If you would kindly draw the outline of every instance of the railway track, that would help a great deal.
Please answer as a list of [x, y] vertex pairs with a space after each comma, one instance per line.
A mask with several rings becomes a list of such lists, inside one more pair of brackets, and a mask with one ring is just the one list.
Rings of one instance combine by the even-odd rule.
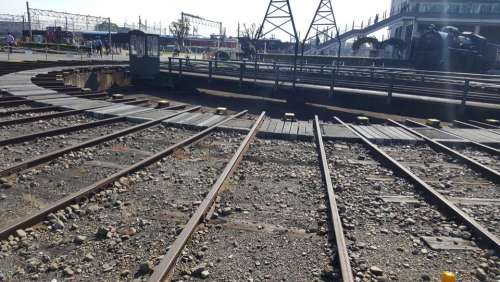
[[[467, 213], [478, 221], [489, 231], [498, 237], [500, 234], [500, 221], [496, 215], [499, 211], [500, 201], [494, 201], [498, 194], [499, 185], [490, 181], [472, 170], [465, 165], [446, 155], [441, 153], [437, 153], [425, 144], [420, 146], [382, 146], [381, 149], [385, 151], [394, 158], [401, 162], [418, 176], [423, 179], [439, 192], [457, 204], [463, 211], [466, 206]], [[470, 154], [470, 148], [461, 151]]]
[[179, 260], [173, 280], [185, 280], [189, 277], [202, 278], [208, 275], [211, 280], [224, 281], [246, 281], [250, 279], [280, 281], [292, 278], [297, 281], [318, 281], [339, 279], [338, 272], [331, 264], [332, 249], [328, 247], [325, 198], [324, 187], [322, 183], [316, 151], [313, 143], [282, 141], [273, 141], [256, 139], [250, 146], [232, 180], [223, 188], [228, 190], [222, 193], [216, 203], [213, 219], [198, 228]]
[[[116, 221], [111, 217], [113, 224], [122, 223], [117, 230], [110, 227], [109, 232], [114, 232], [119, 240], [130, 242], [130, 251], [141, 252], [136, 238], [142, 238], [153, 246], [160, 244], [158, 251], [162, 250], [163, 232], [171, 224], [165, 223], [159, 230], [151, 221], [162, 222], [168, 197], [151, 197], [152, 190], [161, 191], [163, 186], [158, 186], [158, 181], [178, 185], [172, 192], [184, 189], [186, 198], [194, 197], [191, 202], [169, 196], [172, 203], [171, 212], [175, 213], [181, 211], [189, 215], [189, 208], [198, 197], [191, 188], [211, 181], [197, 177], [195, 172], [178, 164], [170, 166], [175, 162], [198, 168], [200, 174], [205, 176], [215, 173], [226, 155], [238, 140], [238, 134], [217, 133], [207, 141], [194, 145], [187, 151], [180, 151], [171, 156], [174, 151], [205, 137], [232, 116], [214, 126], [197, 134], [189, 131], [166, 128], [155, 128], [91, 148], [68, 154], [53, 161], [49, 167], [41, 167], [20, 176], [22, 180], [11, 188], [12, 194], [20, 198], [25, 184], [30, 187], [36, 186], [38, 192], [23, 196], [38, 205], [27, 205], [11, 200], [18, 208], [30, 206], [32, 210], [24, 210], [19, 214], [34, 214], [37, 219], [17, 222], [1, 231], [2, 237], [9, 241], [7, 234], [17, 234], [17, 227], [35, 225], [36, 238], [29, 235], [30, 239], [40, 239], [40, 248], [48, 248], [46, 256], [53, 256], [61, 246], [47, 245], [45, 238], [54, 236], [54, 231], [59, 234], [64, 233], [78, 239], [84, 228], [75, 228], [76, 223], [65, 227], [68, 221], [84, 221], [90, 225], [92, 221], [101, 222], [102, 216], [93, 217], [86, 207], [90, 205], [95, 214], [103, 207], [118, 211], [117, 217], [123, 217], [121, 221]], [[36, 279], [48, 277], [59, 277], [83, 273], [81, 269], [72, 270], [67, 267], [75, 265], [65, 256], [61, 261], [55, 260], [50, 261], [56, 263], [64, 261], [71, 263], [61, 271], [51, 268], [54, 264], [33, 274], [27, 269], [23, 275], [9, 268], [9, 261], [5, 264], [10, 273], [14, 273], [12, 280]], [[87, 237], [95, 256], [104, 255], [94, 263], [100, 264], [109, 250], [94, 242], [107, 226], [102, 224]], [[73, 197], [89, 193], [84, 191], [101, 189], [108, 189], [80, 202], [81, 209], [75, 209]], [[110, 271], [116, 266], [111, 260], [111, 264], [103, 265], [103, 272], [114, 277], [133, 277], [131, 273]], [[146, 186], [134, 191], [116, 191], [116, 187], [129, 187], [132, 183]], [[155, 227], [128, 241], [124, 238], [123, 231], [131, 236], [147, 227]], [[139, 220], [123, 213], [122, 208], [126, 209], [135, 214], [143, 214], [149, 218]], [[23, 256], [23, 245], [13, 248], [20, 252], [12, 252], [7, 256], [11, 262], [15, 254]], [[73, 200], [69, 201], [60, 200], [54, 207], [53, 202], [66, 195]], [[123, 177], [143, 168], [140, 172], [125, 179]], [[136, 265], [136, 256], [130, 256], [130, 263]], [[75, 262], [82, 258], [77, 252], [72, 252], [75, 256]], [[121, 209], [116, 209], [119, 202], [124, 203]], [[50, 219], [45, 228], [43, 222], [46, 218]], [[108, 185], [114, 183], [115, 187], [110, 191]], [[103, 196], [114, 199], [111, 204], [109, 199], [103, 200]], [[148, 205], [142, 203], [145, 198], [149, 198]], [[93, 209], [94, 203], [104, 205]], [[73, 250], [73, 240], [67, 250]], [[154, 169], [145, 167], [153, 163]], [[154, 259], [146, 255], [145, 260]], [[31, 262], [39, 263], [34, 257]], [[123, 196], [123, 202], [116, 199]], [[123, 223], [126, 217], [129, 224]], [[175, 228], [169, 232], [175, 234]], [[242, 116], [243, 112], [233, 117]], [[7, 246], [2, 244], [2, 251]], [[156, 176], [153, 182], [152, 174]], [[65, 213], [71, 210], [71, 215]], [[61, 212], [56, 212], [59, 207]], [[51, 212], [55, 212], [57, 218]], [[159, 238], [153, 239], [153, 235]]]
[[[410, 183], [395, 175], [372, 157], [372, 153], [361, 145], [336, 142], [327, 144], [327, 155], [331, 156], [330, 162], [333, 183], [336, 188], [339, 204], [339, 211], [342, 218], [354, 277], [364, 280], [380, 279], [403, 281], [436, 281], [442, 271], [453, 269], [462, 281], [474, 281], [474, 271], [481, 263], [481, 257], [487, 258], [487, 252], [475, 250], [452, 250], [440, 251], [431, 249], [421, 240], [426, 237], [437, 237], [450, 238], [449, 234], [454, 231], [459, 234], [468, 232], [464, 226], [458, 226], [452, 221], [443, 217], [436, 207], [429, 205]], [[415, 200], [411, 203], [397, 202], [392, 200], [398, 197], [408, 197]], [[460, 242], [461, 236], [450, 239]], [[358, 175], [365, 175], [362, 180]]]
[[0, 281], [55, 280], [102, 281], [205, 281], [438, 281], [442, 271], [453, 271], [460, 281], [494, 281], [500, 278], [498, 201], [498, 156], [471, 142], [448, 147], [396, 122], [389, 121], [426, 141], [415, 145], [390, 144], [374, 145], [353, 127], [336, 120], [359, 139], [324, 141], [319, 119], [314, 120], [314, 141], [278, 140], [256, 135], [264, 124], [265, 112], [258, 117], [247, 115], [254, 123], [249, 131], [217, 130], [228, 121], [246, 115], [246, 111], [232, 115], [201, 131], [167, 125], [164, 121], [201, 108], [195, 107], [174, 111], [165, 116], [137, 124], [130, 123], [125, 117], [92, 117], [76, 111], [59, 117], [61, 110], [50, 108], [44, 112], [24, 104], [6, 110], [0, 119], [9, 123], [1, 127], [0, 144], [3, 155], [0, 162]]
[[[447, 201], [437, 202], [429, 198], [441, 199], [441, 195], [420, 178], [378, 147], [360, 136], [364, 145], [333, 142], [327, 146], [326, 154], [321, 140], [318, 144], [321, 159], [328, 163], [326, 156], [331, 155], [330, 164], [331, 172], [322, 173], [325, 178], [331, 173], [339, 202], [339, 209], [335, 211], [336, 204], [333, 189], [326, 189], [330, 206], [330, 226], [338, 225], [341, 217], [346, 236], [341, 228], [329, 230], [337, 247], [329, 250], [337, 251], [338, 261], [333, 269], [323, 268], [320, 275], [315, 267], [323, 261], [315, 254], [316, 260], [307, 264], [309, 268], [303, 268], [302, 261], [307, 261], [307, 252], [302, 252], [302, 260], [296, 252], [302, 245], [293, 240], [287, 240], [287, 236], [306, 233], [297, 232], [297, 226], [290, 226], [289, 222], [300, 222], [301, 209], [287, 204], [280, 205], [281, 201], [287, 201], [287, 192], [278, 184], [277, 205], [268, 204], [267, 198], [274, 194], [263, 187], [268, 169], [255, 173], [245, 159], [255, 159], [250, 152], [243, 161], [241, 170], [246, 174], [237, 173], [232, 182], [218, 186], [228, 190], [218, 198], [215, 208], [215, 218], [197, 227], [191, 226], [190, 231], [184, 231], [170, 250], [150, 281], [159, 281], [165, 278], [177, 281], [204, 279], [226, 280], [259, 279], [281, 280], [296, 276], [300, 280], [329, 279], [346, 281], [363, 280], [435, 281], [444, 271], [452, 269], [462, 281], [484, 281], [497, 275], [499, 240], [480, 225], [486, 223], [481, 219], [475, 221]], [[275, 169], [280, 167], [276, 158], [261, 160], [257, 159], [260, 165], [267, 163]], [[303, 202], [314, 199], [313, 195], [302, 192]], [[303, 152], [293, 165], [308, 159]], [[275, 231], [282, 236], [262, 235], [257, 234]], [[325, 218], [318, 217], [319, 226], [327, 224]], [[283, 263], [282, 258], [286, 261], [293, 261], [293, 269], [287, 268], [289, 264]], [[284, 238], [288, 244], [280, 244], [273, 239]], [[294, 210], [293, 216], [278, 208]], [[319, 232], [324, 235], [327, 231], [324, 225]], [[262, 154], [268, 153], [265, 147], [258, 150]], [[287, 159], [295, 157], [293, 148]], [[294, 185], [287, 183], [285, 187], [293, 189]], [[496, 229], [495, 225], [488, 225], [489, 230]], [[319, 130], [316, 139], [322, 140]], [[263, 203], [271, 208], [261, 208]], [[258, 183], [248, 187], [246, 183]], [[485, 248], [484, 244], [489, 245], [492, 249]], [[396, 175], [402, 172], [403, 178]], [[283, 271], [287, 271], [283, 279]]]

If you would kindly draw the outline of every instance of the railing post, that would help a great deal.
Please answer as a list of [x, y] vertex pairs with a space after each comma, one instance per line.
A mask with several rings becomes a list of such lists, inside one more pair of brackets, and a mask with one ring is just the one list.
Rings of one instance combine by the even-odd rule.
[[256, 62], [255, 60], [254, 67], [254, 83], [255, 85], [257, 81], [258, 65], [257, 60]]
[[394, 82], [394, 74], [390, 74], [390, 82], [388, 88], [388, 95], [387, 104], [391, 105], [392, 103], [393, 90]]
[[241, 64], [240, 62], [240, 71], [239, 84], [241, 88], [243, 82], [244, 72], [246, 66], [246, 62], [244, 60]]
[[277, 90], [279, 85], [279, 67], [276, 63], [275, 61], [273, 64], [274, 65], [275, 75], [275, 90]]
[[170, 56], [168, 59], [168, 68], [170, 75], [172, 72], [172, 59]]
[[209, 83], [213, 82], [212, 81], [213, 69], [213, 63], [210, 59], [209, 64]]
[[182, 60], [184, 59], [180, 58], [179, 59], [179, 77], [183, 76], [182, 75]]
[[469, 80], [465, 80], [464, 87], [464, 91], [461, 103], [462, 109], [465, 110], [467, 99], [470, 89], [470, 82]]
[[335, 80], [335, 73], [336, 75], [335, 69], [332, 69], [331, 82], [330, 88], [329, 99], [330, 99], [334, 96]]

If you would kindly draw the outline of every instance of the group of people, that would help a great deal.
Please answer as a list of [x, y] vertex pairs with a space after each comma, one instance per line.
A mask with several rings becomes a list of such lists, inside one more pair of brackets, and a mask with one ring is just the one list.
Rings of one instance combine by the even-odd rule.
[[111, 47], [108, 41], [99, 39], [93, 41], [89, 41], [85, 44], [88, 50], [88, 55], [89, 57], [93, 55], [94, 52], [98, 56], [103, 57], [103, 50], [108, 57], [111, 53]]

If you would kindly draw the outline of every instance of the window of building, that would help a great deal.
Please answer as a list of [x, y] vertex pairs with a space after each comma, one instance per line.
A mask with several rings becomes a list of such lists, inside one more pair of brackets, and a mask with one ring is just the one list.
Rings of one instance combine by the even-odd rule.
[[493, 4], [491, 8], [491, 13], [496, 14], [500, 14], [500, 4]]
[[145, 41], [143, 36], [135, 35], [131, 35], [130, 42], [130, 50], [131, 54], [137, 56], [135, 57], [142, 58], [145, 54]]
[[448, 7], [447, 12], [450, 14], [458, 14], [460, 10], [460, 5], [458, 4], [449, 4]]
[[150, 57], [158, 57], [158, 37], [154, 36], [148, 36], [147, 38], [148, 46], [147, 55]]
[[480, 7], [480, 13], [481, 15], [490, 14], [492, 13], [492, 6], [489, 4], [481, 4]]
[[480, 5], [475, 3], [462, 3], [461, 6], [460, 13], [463, 14], [479, 14], [480, 12]]

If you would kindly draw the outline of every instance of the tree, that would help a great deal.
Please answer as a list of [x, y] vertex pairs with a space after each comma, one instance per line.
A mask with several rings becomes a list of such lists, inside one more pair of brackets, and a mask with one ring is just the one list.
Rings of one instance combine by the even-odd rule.
[[256, 25], [255, 23], [254, 23], [249, 26], [245, 24], [243, 24], [241, 43], [241, 48], [243, 52], [244, 57], [251, 59], [253, 59], [256, 54], [257, 38], [259, 35], [259, 30]]
[[180, 19], [177, 21], [175, 21], [170, 24], [169, 28], [170, 32], [176, 39], [178, 47], [181, 51], [184, 47], [184, 42], [185, 40], [188, 36], [191, 28], [190, 25], [189, 21], [186, 19]]
[[243, 24], [242, 37], [244, 37], [248, 38], [253, 41], [257, 39], [259, 29], [257, 28], [255, 23], [254, 23], [249, 26], [248, 26], [245, 24]]

